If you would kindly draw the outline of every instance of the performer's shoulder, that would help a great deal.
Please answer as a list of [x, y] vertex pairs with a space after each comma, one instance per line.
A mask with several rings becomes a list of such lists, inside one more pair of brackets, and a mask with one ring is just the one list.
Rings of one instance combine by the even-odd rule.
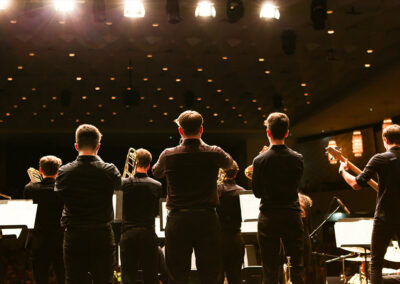
[[288, 147], [289, 152], [294, 156], [299, 157], [297, 158], [303, 159], [303, 155], [300, 153]]

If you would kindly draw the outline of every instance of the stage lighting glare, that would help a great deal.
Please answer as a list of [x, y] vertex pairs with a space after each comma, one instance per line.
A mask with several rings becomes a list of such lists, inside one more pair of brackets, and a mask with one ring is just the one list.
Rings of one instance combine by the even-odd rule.
[[75, 7], [75, 0], [54, 0], [54, 3], [56, 11], [64, 13], [67, 13], [73, 11]]
[[213, 3], [209, 1], [202, 1], [197, 4], [197, 7], [195, 11], [195, 16], [198, 17], [215, 17], [216, 15], [216, 10]]
[[140, 0], [125, 0], [124, 16], [126, 17], [133, 18], [143, 18], [145, 15], [145, 10], [143, 2]]
[[8, 8], [10, 4], [10, 1], [8, 0], [0, 0], [0, 10], [4, 10]]
[[279, 8], [274, 5], [270, 3], [264, 3], [261, 10], [260, 14], [260, 18], [271, 19], [277, 19], [277, 21], [280, 17], [280, 15]]

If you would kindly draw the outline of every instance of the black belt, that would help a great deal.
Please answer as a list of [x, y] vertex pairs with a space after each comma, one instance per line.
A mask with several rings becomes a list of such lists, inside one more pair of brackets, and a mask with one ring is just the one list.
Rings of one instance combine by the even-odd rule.
[[171, 212], [173, 213], [178, 212], [215, 212], [215, 208], [184, 208], [175, 208], [170, 211]]

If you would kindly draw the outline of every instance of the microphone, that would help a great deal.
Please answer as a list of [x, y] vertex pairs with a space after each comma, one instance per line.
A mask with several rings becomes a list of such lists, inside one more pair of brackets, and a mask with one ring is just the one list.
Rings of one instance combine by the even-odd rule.
[[350, 211], [345, 205], [338, 197], [334, 196], [334, 198], [337, 202], [343, 209], [346, 213], [350, 215], [351, 214]]

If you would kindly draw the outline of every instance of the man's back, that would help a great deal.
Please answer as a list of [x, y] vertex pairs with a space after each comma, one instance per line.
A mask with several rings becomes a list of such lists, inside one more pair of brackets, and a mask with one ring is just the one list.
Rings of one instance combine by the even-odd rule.
[[38, 204], [35, 225], [35, 230], [51, 231], [60, 229], [60, 220], [63, 208], [63, 203], [60, 198], [54, 190], [54, 186], [55, 180], [51, 178], [45, 178], [44, 180], [38, 183], [30, 183], [25, 186], [24, 193], [24, 198], [32, 199], [34, 203]]
[[257, 156], [254, 160], [253, 178], [252, 183], [255, 196], [261, 198], [260, 210], [262, 211], [272, 209], [281, 209], [300, 210], [298, 198], [298, 189], [303, 170], [303, 160], [302, 155], [292, 150], [284, 145], [273, 145], [269, 150]]
[[165, 175], [167, 178], [167, 206], [169, 209], [176, 208], [215, 208], [218, 204], [217, 184], [216, 184], [219, 168], [224, 168], [229, 167], [232, 161], [231, 157], [220, 148], [216, 146], [209, 146], [199, 139], [187, 139], [180, 145], [176, 147], [167, 149], [160, 155], [159, 161], [153, 168], [153, 172], [156, 177], [161, 177]]
[[62, 226], [78, 226], [94, 224], [106, 224], [111, 222], [113, 218], [112, 196], [114, 191], [120, 188], [121, 180], [118, 169], [112, 164], [103, 162], [98, 156], [79, 156], [76, 160], [60, 168], [59, 172], [56, 179], [56, 189], [60, 194], [65, 204], [62, 219]]
[[132, 225], [142, 227], [153, 227], [155, 218], [158, 214], [159, 208], [159, 201], [161, 193], [161, 183], [149, 177], [144, 173], [137, 173], [134, 177], [124, 179], [122, 183], [123, 199], [123, 221], [124, 225]]

